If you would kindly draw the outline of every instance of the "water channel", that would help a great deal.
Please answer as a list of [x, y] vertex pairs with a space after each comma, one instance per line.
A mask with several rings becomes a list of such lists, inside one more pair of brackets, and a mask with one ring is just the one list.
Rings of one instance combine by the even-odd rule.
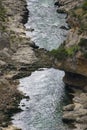
[[[23, 99], [20, 104], [20, 107], [23, 111], [17, 114], [12, 117], [13, 118], [12, 123], [17, 126], [21, 128], [23, 129], [21, 130], [70, 130], [67, 125], [62, 122], [62, 107], [66, 104], [67, 100], [67, 96], [62, 79], [65, 73], [56, 69], [52, 68], [46, 69], [48, 68], [44, 68], [31, 73], [31, 76], [21, 79], [20, 80], [19, 90], [20, 90], [24, 92], [26, 96], [30, 96], [30, 100], [26, 99]], [[56, 8], [54, 6], [54, 1], [52, 0], [27, 0], [29, 12], [29, 19], [26, 25], [25, 25], [27, 29], [26, 33], [27, 37], [31, 37], [34, 42], [41, 48], [46, 48], [44, 49], [51, 50], [56, 48], [65, 40], [67, 33], [67, 31], [60, 28], [62, 26], [67, 26], [65, 18], [67, 16], [64, 14], [59, 14], [56, 12]], [[35, 30], [33, 31], [29, 31], [31, 27]]]

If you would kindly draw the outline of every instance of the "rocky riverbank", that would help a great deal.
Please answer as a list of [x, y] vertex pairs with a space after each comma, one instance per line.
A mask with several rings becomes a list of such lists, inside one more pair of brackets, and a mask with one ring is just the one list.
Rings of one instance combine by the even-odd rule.
[[[18, 4], [13, 0], [14, 1], [10, 0], [9, 1], [3, 0], [5, 1], [0, 1], [0, 37], [0, 96], [0, 125], [2, 130], [3, 128], [1, 127], [5, 127], [8, 126], [9, 122], [7, 121], [9, 120], [11, 115], [16, 112], [20, 110], [18, 110], [18, 105], [20, 101], [21, 97], [22, 99], [22, 95], [17, 89], [18, 81], [12, 79], [13, 75], [16, 74], [18, 65], [17, 61], [13, 59], [13, 58], [15, 54], [18, 49], [19, 44], [23, 43], [22, 42], [22, 39], [24, 40], [23, 42], [26, 41], [25, 34], [25, 29], [23, 24], [24, 24], [23, 16], [28, 14], [28, 12], [26, 9], [26, 2], [24, 1], [18, 1]], [[30, 53], [32, 56], [31, 52]]]
[[26, 8], [26, 1], [24, 0], [19, 0], [18, 2], [15, 0], [1, 0], [0, 3], [1, 8], [0, 9], [0, 25], [1, 23], [0, 30], [0, 77], [1, 75], [0, 82], [0, 96], [1, 94], [0, 101], [0, 126], [3, 127], [9, 126], [7, 127], [9, 128], [2, 128], [0, 129], [7, 130], [16, 130], [17, 128], [8, 125], [8, 121], [10, 117], [13, 113], [18, 111], [18, 105], [21, 98], [23, 97], [21, 93], [17, 91], [18, 80], [19, 78], [30, 75], [32, 71], [33, 71], [39, 68], [46, 67], [52, 67], [58, 68], [65, 71], [66, 74], [64, 78], [64, 82], [70, 87], [70, 90], [72, 88], [74, 93], [70, 93], [73, 95], [73, 104], [64, 107], [64, 113], [63, 120], [68, 122], [71, 121], [75, 123], [76, 129], [77, 130], [85, 130], [87, 127], [86, 122], [87, 124], [87, 108], [86, 104], [87, 92], [87, 68], [87, 44], [86, 46], [87, 38], [87, 10], [85, 1], [81, 0], [74, 1], [72, 0], [65, 0], [55, 1], [55, 5], [58, 6], [57, 11], [57, 12], [64, 13], [64, 12], [68, 14], [67, 21], [69, 23], [70, 29], [68, 34], [67, 39], [59, 48], [58, 50], [53, 50], [52, 53], [52, 57], [46, 50], [42, 49], [36, 49], [38, 48], [35, 44], [35, 43], [31, 41], [31, 38], [26, 38], [26, 30], [24, 26], [27, 20], [29, 13]]
[[[1, 0], [0, 3], [0, 25], [1, 23], [0, 30], [0, 77], [0, 96], [0, 125], [1, 129], [6, 130], [17, 130], [17, 128], [10, 126], [8, 126], [10, 123], [8, 121], [13, 113], [19, 111], [18, 106], [19, 103], [21, 98], [24, 97], [22, 93], [17, 90], [18, 80], [19, 78], [27, 76], [31, 74], [31, 72], [39, 68], [53, 66], [52, 61], [52, 59], [46, 50], [42, 49], [36, 49], [38, 48], [32, 40], [31, 42], [31, 38], [27, 38], [26, 35], [26, 30], [24, 26], [24, 25], [27, 21], [27, 20], [29, 13], [26, 7], [27, 5], [25, 0], [18, 0], [20, 1], [12, 0]], [[3, 128], [1, 127], [6, 127], [7, 126], [9, 127], [7, 128]]]
[[55, 65], [60, 69], [65, 71], [65, 74], [64, 81], [66, 85], [67, 86], [72, 90], [71, 95], [73, 95], [72, 101], [73, 99], [73, 104], [71, 104], [67, 106], [64, 107], [64, 111], [63, 120], [67, 122], [73, 122], [76, 128], [74, 129], [77, 130], [86, 130], [87, 128], [87, 106], [86, 108], [87, 100], [87, 1], [85, 0], [76, 0], [78, 1], [70, 0], [55, 0], [55, 4], [58, 8], [57, 9], [58, 12], [63, 13], [67, 13], [67, 21], [70, 27], [69, 33], [68, 34], [67, 39], [57, 50], [53, 50], [52, 53], [57, 59], [56, 61], [55, 59]]

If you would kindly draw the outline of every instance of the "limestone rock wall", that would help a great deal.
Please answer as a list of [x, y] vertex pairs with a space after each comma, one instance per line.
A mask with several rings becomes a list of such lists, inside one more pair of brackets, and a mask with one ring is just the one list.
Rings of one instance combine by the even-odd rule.
[[[65, 83], [67, 88], [69, 88], [70, 92], [70, 94], [72, 97], [72, 104], [70, 104], [64, 107], [64, 109], [63, 120], [66, 122], [73, 122], [74, 126], [73, 130], [86, 130], [87, 128], [87, 106], [86, 108], [87, 100], [87, 56], [87, 16], [87, 1], [85, 0], [55, 0], [55, 4], [58, 8], [57, 11], [61, 13], [66, 12], [67, 14], [67, 21], [70, 27], [67, 37], [67, 39], [61, 47], [62, 48], [60, 52], [59, 50], [55, 52], [59, 54], [60, 55], [58, 56], [56, 57], [55, 64], [56, 67], [60, 69], [65, 71], [65, 75], [64, 79], [63, 79]], [[66, 57], [64, 56], [62, 59], [61, 56], [62, 52], [65, 53]], [[60, 56], [59, 60], [58, 58]]]
[[[70, 72], [72, 73], [81, 75], [87, 77], [87, 61], [86, 54], [87, 50], [86, 46], [87, 42], [87, 31], [86, 24], [87, 26], [86, 18], [87, 20], [86, 16], [87, 14], [86, 9], [85, 11], [83, 7], [85, 0], [55, 0], [55, 5], [58, 6], [58, 10], [61, 10], [67, 13], [68, 14], [67, 17], [67, 21], [70, 27], [67, 37], [66, 41], [64, 43], [64, 49], [65, 49], [67, 53], [67, 57], [66, 58], [62, 60], [58, 60], [58, 63], [55, 59], [55, 65], [60, 69], [65, 71], [66, 72]], [[85, 27], [82, 26], [86, 25], [85, 26]], [[67, 76], [67, 73], [66, 74]], [[79, 84], [78, 85], [79, 87]]]

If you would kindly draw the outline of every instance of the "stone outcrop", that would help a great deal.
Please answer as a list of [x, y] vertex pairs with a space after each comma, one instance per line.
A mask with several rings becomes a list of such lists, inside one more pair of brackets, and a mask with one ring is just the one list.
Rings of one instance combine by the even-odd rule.
[[[43, 49], [38, 49], [38, 45], [37, 47], [33, 41], [32, 42], [30, 37], [27, 38], [25, 33], [26, 29], [25, 30], [24, 24], [26, 23], [29, 13], [26, 7], [27, 5], [25, 0], [0, 0], [0, 77], [1, 75], [0, 80], [0, 126], [6, 127], [9, 123], [9, 119], [12, 114], [13, 113], [19, 111], [18, 106], [19, 102], [22, 97], [25, 97], [19, 92], [18, 92], [17, 88], [18, 82], [19, 84], [18, 79], [24, 77], [24, 76], [28, 76], [32, 73], [31, 72], [39, 68], [44, 67], [48, 67], [52, 66], [52, 59], [50, 59], [50, 56], [49, 56], [47, 51]], [[14, 128], [9, 126], [6, 130], [8, 129], [14, 130], [12, 129]], [[5, 130], [3, 128], [0, 128], [1, 129]]]
[[[84, 17], [83, 15], [85, 14], [86, 16], [86, 12], [87, 11], [82, 11], [82, 8], [78, 7], [82, 5], [83, 5], [84, 1], [82, 0], [72, 1], [74, 0], [66, 0], [68, 1], [62, 0], [56, 0], [57, 3], [58, 1], [58, 7], [59, 5], [58, 9], [65, 10], [68, 14], [67, 21], [71, 29], [69, 30], [66, 41], [64, 42], [65, 46], [64, 47], [67, 51], [68, 52], [68, 56], [65, 60], [64, 62], [64, 60], [56, 62], [55, 60], [55, 63], [58, 67], [60, 69], [65, 70], [63, 71], [79, 74], [85, 76], [87, 76], [87, 59], [85, 55], [84, 57], [86, 50], [86, 46], [84, 45], [84, 41], [82, 41], [83, 46], [80, 45], [82, 39], [87, 39], [87, 32], [85, 27], [84, 30], [82, 30], [82, 32], [78, 32], [81, 31], [81, 25], [82, 26], [80, 22], [81, 22], [81, 20], [82, 20], [82, 22], [84, 21], [84, 24], [86, 24], [85, 21], [85, 15]], [[81, 13], [82, 16], [79, 16], [79, 13]], [[79, 19], [79, 18], [76, 17], [81, 17], [80, 20], [79, 22]], [[83, 14], [83, 13], [81, 12], [83, 12], [85, 13]], [[72, 48], [75, 47], [74, 49]], [[74, 54], [69, 54], [72, 53]], [[82, 19], [84, 19], [84, 20], [83, 20]], [[73, 52], [70, 52], [71, 51]]]
[[[66, 41], [65, 40], [63, 48], [66, 52], [66, 58], [62, 60], [61, 61], [62, 57], [60, 60], [58, 58], [58, 63], [56, 59], [55, 61], [55, 66], [58, 66], [58, 68], [65, 71], [68, 78], [65, 78], [66, 80], [71, 77], [72, 80], [72, 76], [73, 77], [78, 77], [78, 80], [80, 76], [81, 76], [86, 79], [87, 75], [87, 60], [86, 56], [87, 46], [86, 48], [87, 40], [87, 30], [86, 26], [82, 28], [84, 29], [82, 30], [81, 31], [83, 24], [82, 26], [82, 22], [85, 26], [87, 24], [86, 22], [86, 18], [85, 16], [87, 15], [86, 11], [83, 6], [85, 1], [81, 0], [74, 1], [70, 0], [64, 1], [66, 0], [61, 0], [59, 1], [57, 0], [56, 3], [57, 6], [58, 4], [58, 10], [59, 9], [64, 10], [69, 12], [67, 12], [68, 14], [67, 21], [70, 27], [70, 29], [68, 33]], [[82, 85], [83, 88], [86, 85]], [[65, 79], [64, 81], [66, 82]], [[58, 3], [57, 5], [57, 1]], [[75, 75], [76, 73], [76, 76]], [[69, 84], [70, 86], [70, 83]]]
[[57, 5], [59, 8], [59, 10], [69, 11], [75, 7], [79, 6], [79, 4], [80, 6], [82, 2], [83, 4], [83, 0], [76, 0], [78, 1], [74, 0], [54, 0], [56, 6]]
[[[84, 0], [55, 0], [55, 4], [58, 8], [57, 9], [58, 12], [63, 12], [68, 14], [67, 17], [67, 21], [69, 25], [70, 29], [68, 33], [66, 41], [64, 43], [59, 49], [62, 48], [60, 52], [59, 50], [55, 52], [61, 56], [57, 56], [55, 62], [55, 66], [60, 69], [65, 71], [65, 74], [64, 81], [67, 86], [75, 92], [71, 94], [73, 95], [72, 101], [73, 99], [73, 104], [69, 105], [64, 107], [64, 111], [63, 120], [67, 122], [72, 121], [70, 122], [74, 122], [75, 128], [76, 126], [75, 130], [83, 130], [87, 129], [87, 110], [86, 106], [87, 102], [87, 56], [86, 58], [87, 50], [87, 21], [87, 8], [86, 6], [87, 2]], [[62, 51], [65, 56], [61, 58]]]
[[21, 129], [13, 126], [9, 126], [6, 128], [2, 128], [2, 130], [21, 130]]

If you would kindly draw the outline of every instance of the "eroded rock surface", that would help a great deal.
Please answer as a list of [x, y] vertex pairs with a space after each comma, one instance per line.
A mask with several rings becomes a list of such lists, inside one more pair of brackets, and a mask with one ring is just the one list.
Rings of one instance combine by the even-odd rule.
[[[28, 15], [29, 13], [26, 7], [27, 5], [25, 0], [18, 0], [20, 1], [14, 0], [1, 0], [0, 3], [0, 27], [0, 77], [1, 75], [0, 82], [0, 126], [4, 127], [8, 126], [9, 122], [8, 121], [12, 113], [19, 111], [18, 106], [20, 100], [23, 96], [24, 95], [20, 93], [22, 92], [18, 92], [17, 87], [18, 83], [18, 79], [23, 77], [28, 76], [32, 73], [31, 72], [39, 68], [44, 67], [48, 67], [52, 66], [52, 59], [50, 59], [50, 57], [47, 51], [43, 49], [38, 49], [38, 45], [37, 47], [33, 41], [32, 42], [30, 37], [27, 38], [25, 33], [26, 29], [25, 29], [24, 25], [27, 21]], [[0, 129], [7, 130], [16, 130], [16, 128], [10, 126], [7, 128], [2, 128]]]
[[[70, 29], [68, 33], [67, 39], [64, 43], [60, 48], [61, 51], [56, 51], [57, 54], [60, 55], [60, 56], [57, 56], [55, 62], [55, 66], [56, 66], [60, 69], [65, 71], [65, 74], [64, 81], [69, 88], [73, 90], [74, 90], [73, 96], [72, 101], [73, 99], [73, 104], [69, 104], [68, 106], [64, 107], [64, 111], [63, 120], [67, 122], [71, 121], [74, 122], [76, 128], [74, 129], [77, 130], [86, 130], [87, 128], [87, 106], [86, 108], [87, 102], [87, 88], [86, 90], [87, 82], [87, 56], [86, 58], [87, 50], [87, 21], [87, 17], [86, 19], [87, 14], [86, 1], [84, 0], [55, 0], [55, 5], [59, 7], [58, 8], [57, 11], [61, 13], [62, 12], [67, 13], [67, 21], [70, 27]], [[64, 57], [61, 57], [61, 53], [62, 54], [63, 54]]]

